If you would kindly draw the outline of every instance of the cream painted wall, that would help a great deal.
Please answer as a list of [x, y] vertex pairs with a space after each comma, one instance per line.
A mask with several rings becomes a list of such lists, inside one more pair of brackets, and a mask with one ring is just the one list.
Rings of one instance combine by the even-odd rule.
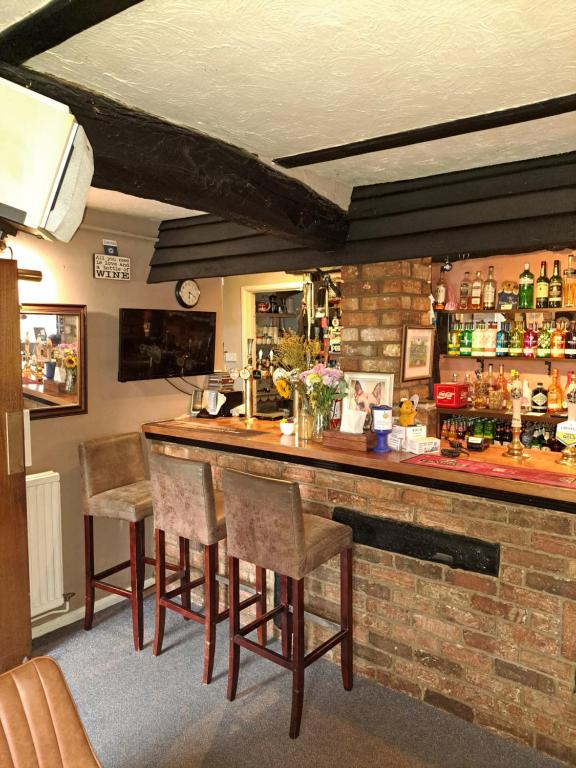
[[[121, 383], [117, 382], [118, 307], [177, 308], [173, 282], [149, 286], [146, 281], [154, 240], [150, 235], [150, 222], [110, 216], [107, 230], [106, 215], [99, 212], [97, 217], [86, 217], [90, 228], [81, 228], [69, 244], [47, 242], [22, 234], [9, 240], [20, 267], [42, 270], [44, 278], [40, 284], [20, 282], [20, 299], [22, 303], [66, 303], [87, 305], [87, 348], [88, 414], [32, 421], [33, 472], [56, 470], [61, 476], [63, 537], [64, 545], [64, 591], [76, 593], [71, 605], [72, 609], [84, 604], [84, 570], [83, 532], [77, 447], [80, 440], [138, 429], [143, 422], [176, 416], [186, 411], [189, 398], [175, 390], [165, 380]], [[103, 568], [127, 558], [128, 546], [127, 524], [100, 519], [96, 524], [96, 568]], [[129, 282], [93, 279], [93, 253], [102, 251], [102, 238], [117, 239], [120, 254], [131, 258], [132, 278]], [[218, 279], [199, 280], [201, 297], [196, 310], [215, 310], [218, 314], [216, 352], [216, 368], [222, 367], [222, 281]], [[149, 640], [152, 627], [146, 627], [144, 636]], [[151, 525], [148, 531], [148, 549], [151, 550]], [[127, 647], [131, 646], [131, 638], [126, 638]]]

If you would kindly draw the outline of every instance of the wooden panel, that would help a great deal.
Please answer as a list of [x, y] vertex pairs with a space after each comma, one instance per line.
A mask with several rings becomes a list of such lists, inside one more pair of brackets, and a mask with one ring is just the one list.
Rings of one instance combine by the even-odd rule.
[[576, 179], [575, 187], [557, 190], [538, 191], [525, 194], [466, 203], [433, 207], [423, 210], [354, 221], [350, 224], [349, 242], [360, 240], [424, 232], [434, 232], [458, 227], [473, 226], [495, 222], [523, 220], [576, 211]]
[[[31, 630], [26, 517], [25, 475], [22, 470], [9, 475], [7, 469], [6, 414], [22, 412], [22, 397], [20, 357], [19, 310], [17, 283], [17, 265], [16, 261], [0, 260], [0, 359], [3, 363], [0, 367], [0, 629], [0, 672], [18, 664], [29, 654], [31, 646]], [[11, 453], [22, 449], [22, 445], [15, 445]]]
[[232, 239], [199, 245], [193, 244], [185, 244], [178, 246], [169, 246], [165, 241], [164, 233], [161, 234], [151, 261], [151, 265], [188, 261], [192, 262], [197, 261], [222, 258], [230, 256], [281, 252], [295, 250], [294, 243], [254, 232], [251, 238]]
[[376, 189], [374, 196], [352, 201], [350, 208], [350, 219], [355, 220], [443, 206], [457, 205], [466, 202], [485, 200], [515, 195], [521, 195], [531, 192], [572, 187], [576, 186], [576, 163], [564, 165], [475, 179], [448, 182], [427, 188], [400, 192], [385, 191], [386, 187], [394, 185], [381, 185], [382, 190], [379, 195]]

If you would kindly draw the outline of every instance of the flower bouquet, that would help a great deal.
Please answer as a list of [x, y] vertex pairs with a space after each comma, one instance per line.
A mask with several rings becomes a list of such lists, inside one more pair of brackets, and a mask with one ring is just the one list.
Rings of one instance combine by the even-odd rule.
[[60, 344], [55, 349], [53, 354], [56, 361], [57, 367], [60, 371], [60, 375], [57, 379], [65, 381], [65, 390], [68, 392], [74, 392], [76, 387], [78, 364], [78, 354], [77, 345], [73, 344]]
[[304, 396], [312, 412], [314, 422], [312, 438], [321, 440], [323, 431], [328, 426], [329, 418], [335, 402], [342, 399], [347, 394], [347, 386], [340, 369], [326, 367], [323, 363], [319, 363], [308, 370], [301, 372], [298, 377], [304, 392]]

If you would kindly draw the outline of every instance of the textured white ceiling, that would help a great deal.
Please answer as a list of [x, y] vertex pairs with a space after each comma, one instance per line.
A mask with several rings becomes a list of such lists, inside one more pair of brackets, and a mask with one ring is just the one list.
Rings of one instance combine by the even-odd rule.
[[118, 212], [139, 218], [143, 218], [160, 221], [197, 215], [199, 212], [160, 202], [136, 197], [118, 192], [91, 187], [88, 194], [87, 207], [94, 210], [113, 211]]
[[[265, 159], [450, 120], [574, 92], [576, 84], [576, 4], [571, 0], [384, 0], [210, 0], [201, 4], [184, 0], [147, 0], [27, 63], [32, 67], [83, 85], [132, 105], [239, 145]], [[576, 149], [574, 115], [560, 117], [311, 167], [309, 171], [347, 186], [412, 177]], [[9, 0], [10, 11], [38, 3]]]

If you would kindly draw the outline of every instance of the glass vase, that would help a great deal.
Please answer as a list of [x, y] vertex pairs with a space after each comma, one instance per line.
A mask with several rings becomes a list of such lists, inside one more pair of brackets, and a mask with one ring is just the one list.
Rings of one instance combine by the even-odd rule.
[[305, 442], [311, 439], [313, 434], [314, 422], [313, 414], [305, 404], [301, 404], [298, 415], [298, 436], [301, 442]]
[[66, 368], [65, 391], [69, 393], [74, 393], [76, 390], [77, 372], [77, 368]]
[[313, 415], [313, 421], [312, 440], [319, 442], [323, 440], [323, 433], [328, 427], [328, 413], [320, 410], [316, 410]]

